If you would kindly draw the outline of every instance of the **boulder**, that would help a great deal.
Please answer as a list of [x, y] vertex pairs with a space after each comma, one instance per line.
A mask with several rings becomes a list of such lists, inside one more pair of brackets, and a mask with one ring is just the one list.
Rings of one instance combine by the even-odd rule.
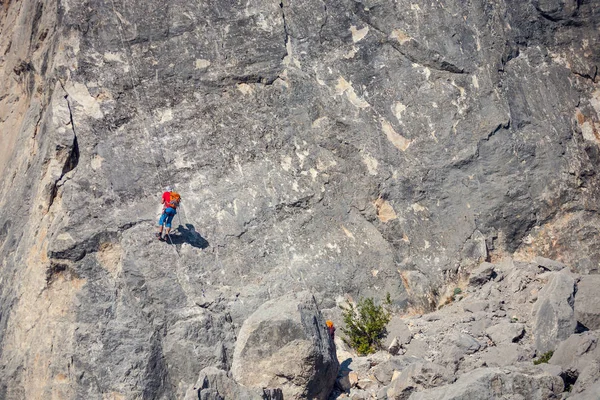
[[389, 400], [404, 400], [408, 398], [412, 392], [442, 385], [453, 381], [453, 375], [451, 371], [444, 367], [424, 360], [414, 362], [407, 367], [392, 381], [387, 390], [387, 396]]
[[600, 348], [598, 345], [599, 337], [598, 332], [585, 332], [580, 334], [574, 334], [559, 344], [553, 355], [549, 361], [549, 363], [556, 365], [560, 365], [565, 368], [576, 368], [579, 363], [589, 360], [600, 359]]
[[379, 382], [384, 385], [388, 385], [392, 380], [395, 373], [397, 374], [402, 371], [406, 368], [413, 363], [421, 360], [420, 358], [409, 356], [397, 356], [389, 358], [390, 359], [375, 366], [369, 371], [377, 380]]
[[525, 325], [521, 323], [512, 323], [507, 321], [495, 325], [490, 327], [486, 329], [486, 333], [491, 339], [494, 343], [499, 344], [503, 344], [507, 343], [518, 342], [522, 338], [525, 333]]
[[560, 377], [551, 375], [539, 369], [532, 374], [526, 374], [514, 369], [486, 368], [480, 368], [460, 377], [455, 383], [414, 393], [410, 396], [408, 400], [463, 400], [486, 399], [516, 399], [539, 400], [558, 399], [565, 387]]
[[[508, 342], [489, 347], [480, 353], [477, 354], [477, 359], [470, 363], [477, 366], [476, 362], [480, 362], [478, 366], [482, 365], [490, 367], [503, 367], [516, 364], [520, 362], [527, 361], [531, 362], [534, 353], [533, 350], [525, 346], [523, 346], [518, 343], [514, 343]], [[461, 368], [464, 366], [461, 363]]]
[[572, 335], [560, 344], [549, 361], [549, 364], [553, 365], [560, 366], [563, 372], [563, 376], [568, 377], [572, 380], [576, 379], [572, 389], [572, 393], [582, 393], [589, 390], [600, 377], [600, 347], [599, 345], [600, 331], [595, 331]]
[[548, 282], [539, 293], [537, 300], [533, 307], [532, 312], [533, 319], [532, 323], [533, 335], [536, 349], [541, 353], [554, 350], [560, 341], [564, 340], [574, 333], [576, 326], [576, 321], [573, 308], [575, 281], [573, 277], [568, 274], [560, 272], [553, 272], [549, 274]]
[[577, 286], [577, 292], [575, 296], [574, 310], [576, 320], [587, 329], [592, 330], [600, 329], [600, 302], [598, 302], [598, 296], [600, 285], [600, 275], [585, 275], [587, 276], [582, 276]]
[[429, 352], [429, 347], [428, 343], [424, 340], [420, 339], [413, 339], [409, 344], [405, 346], [406, 349], [405, 356], [413, 356], [421, 358], [422, 357]]
[[566, 265], [558, 261], [553, 260], [546, 258], [538, 256], [534, 259], [534, 264], [538, 265], [537, 266], [549, 271], [559, 271], [564, 269], [567, 268]]
[[492, 317], [483, 312], [479, 312], [474, 315], [475, 320], [471, 324], [469, 328], [471, 334], [475, 336], [484, 336], [485, 332], [493, 323]]
[[[580, 371], [576, 381], [572, 389], [572, 393], [583, 393], [593, 387], [596, 383], [600, 381], [600, 361], [596, 360], [591, 362], [584, 368]], [[600, 389], [596, 392], [600, 394]]]
[[409, 329], [405, 322], [399, 316], [395, 315], [391, 319], [386, 328], [387, 330], [387, 335], [384, 341], [384, 347], [389, 348], [396, 337], [397, 339], [397, 343], [401, 346], [410, 343], [412, 337], [412, 333]]
[[439, 356], [439, 361], [444, 364], [456, 363], [458, 362], [467, 355], [472, 354], [478, 351], [482, 348], [482, 344], [474, 338], [468, 334], [452, 330], [445, 337], [441, 343], [441, 350]]
[[599, 399], [600, 387], [600, 381], [598, 381], [584, 391], [580, 393], [573, 394], [573, 395], [569, 397], [569, 400], [597, 400]]
[[253, 388], [273, 387], [281, 389], [286, 400], [303, 398], [320, 399], [327, 399], [335, 382], [339, 366], [335, 351], [335, 347], [327, 331], [325, 323], [312, 295], [307, 292], [301, 292], [268, 301], [252, 314], [243, 324], [237, 339], [233, 358], [232, 373], [235, 380], [245, 386]]
[[489, 301], [474, 300], [469, 300], [471, 301], [466, 301], [462, 303], [461, 303], [463, 310], [463, 311], [473, 313], [483, 312], [489, 309]]
[[495, 267], [492, 263], [484, 262], [482, 264], [471, 272], [469, 279], [469, 285], [478, 287], [483, 285], [490, 280], [493, 279], [496, 273], [495, 271]]

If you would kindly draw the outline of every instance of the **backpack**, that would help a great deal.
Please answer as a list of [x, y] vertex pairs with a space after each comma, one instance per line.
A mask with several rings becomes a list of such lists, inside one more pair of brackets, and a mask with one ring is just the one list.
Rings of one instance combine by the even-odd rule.
[[178, 205], [179, 206], [181, 199], [180, 195], [176, 192], [172, 191], [171, 193], [170, 191], [170, 199], [166, 206], [169, 208], [177, 209]]

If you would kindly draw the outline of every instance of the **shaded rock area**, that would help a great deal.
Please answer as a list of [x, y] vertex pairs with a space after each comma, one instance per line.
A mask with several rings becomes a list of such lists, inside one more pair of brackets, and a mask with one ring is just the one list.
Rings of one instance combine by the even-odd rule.
[[262, 390], [254, 390], [244, 387], [233, 380], [225, 371], [212, 367], [207, 367], [201, 371], [198, 380], [195, 385], [186, 392], [185, 400], [219, 400], [232, 399], [255, 400], [283, 400], [284, 398], [282, 390], [278, 388], [262, 388]]
[[238, 334], [231, 371], [234, 379], [246, 387], [264, 388], [273, 387], [280, 388], [285, 399], [326, 399], [330, 393], [338, 373], [338, 363], [333, 342], [326, 328], [325, 321], [318, 310], [314, 297], [307, 292], [302, 292], [266, 302], [245, 321]]
[[[562, 300], [573, 294], [574, 284], [594, 277], [572, 274], [566, 267], [550, 271], [537, 263], [526, 263], [506, 259], [499, 263], [485, 263], [474, 269], [472, 274], [463, 278], [464, 285], [459, 294], [452, 294], [451, 301], [443, 301], [437, 310], [429, 314], [395, 316], [389, 332], [396, 346], [365, 357], [358, 357], [340, 340], [336, 341], [341, 368], [333, 398], [414, 400], [419, 399], [439, 400], [444, 399], [562, 399], [580, 396], [591, 396], [600, 378], [600, 356], [598, 344], [598, 331], [577, 332], [580, 322], [561, 324], [560, 319], [549, 317], [545, 324], [539, 324], [541, 304], [547, 304], [551, 292], [558, 300], [551, 304], [562, 304]], [[480, 276], [483, 269], [495, 271], [494, 279], [471, 279]], [[546, 347], [537, 348], [541, 337], [553, 339], [543, 342]], [[573, 316], [572, 302], [565, 301], [565, 307], [569, 307]]]
[[[335, 309], [337, 298], [390, 297], [393, 308], [411, 316], [395, 327], [386, 360], [367, 359], [342, 368], [346, 385], [366, 396], [392, 385], [394, 372], [414, 363], [414, 374], [402, 376], [401, 396], [452, 384], [461, 371], [492, 368], [480, 376], [511, 384], [508, 368], [554, 348], [571, 335], [597, 331], [597, 310], [588, 297], [594, 286], [584, 278], [600, 272], [599, 164], [600, 76], [600, 5], [597, 1], [505, 0], [382, 1], [372, 0], [146, 0], [3, 0], [0, 6], [0, 399], [177, 399], [185, 397], [278, 396], [294, 386], [294, 395], [323, 397], [332, 364], [321, 324], [311, 325], [304, 317]], [[266, 354], [278, 354], [278, 346], [300, 346], [298, 353], [318, 356], [304, 362], [315, 370], [292, 368], [266, 387], [243, 388], [240, 382], [253, 374], [237, 371], [236, 348], [258, 360], [264, 342]], [[265, 317], [264, 323], [286, 333], [247, 347], [246, 330], [265, 304], [298, 292], [310, 292], [318, 305], [289, 315], [287, 322]], [[172, 184], [183, 197], [169, 242], [158, 242], [154, 236], [162, 190]], [[516, 371], [542, 393], [549, 393], [545, 374]], [[595, 383], [593, 364], [580, 370], [582, 397]], [[510, 257], [521, 261], [505, 266], [499, 261]], [[389, 360], [371, 376], [362, 374]], [[470, 283], [466, 273], [478, 268]]]

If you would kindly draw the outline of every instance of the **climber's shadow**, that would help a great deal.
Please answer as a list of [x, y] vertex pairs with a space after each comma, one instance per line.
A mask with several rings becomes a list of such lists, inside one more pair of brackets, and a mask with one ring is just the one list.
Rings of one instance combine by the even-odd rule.
[[174, 229], [169, 236], [170, 236], [170, 241], [168, 237], [166, 241], [168, 244], [179, 245], [185, 243], [189, 244], [193, 247], [204, 249], [209, 246], [209, 242], [198, 233], [195, 228], [192, 224], [185, 224], [185, 228], [183, 225], [179, 225], [178, 228]]

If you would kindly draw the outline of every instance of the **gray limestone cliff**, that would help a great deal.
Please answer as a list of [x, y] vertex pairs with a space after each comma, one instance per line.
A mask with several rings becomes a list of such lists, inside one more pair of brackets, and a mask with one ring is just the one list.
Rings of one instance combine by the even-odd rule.
[[[447, 286], [484, 261], [497, 261], [509, 256], [527, 263], [539, 256], [561, 261], [580, 275], [600, 273], [598, 186], [600, 94], [600, 5], [592, 0], [438, 0], [434, 1], [330, 0], [171, 0], [1, 0], [0, 19], [0, 398], [182, 399], [205, 368], [231, 371], [236, 339], [245, 320], [266, 302], [292, 292], [310, 291], [321, 309], [335, 308], [337, 297], [390, 296], [395, 308], [426, 312], [438, 307]], [[174, 184], [183, 199], [170, 244], [153, 238], [162, 189]]]

